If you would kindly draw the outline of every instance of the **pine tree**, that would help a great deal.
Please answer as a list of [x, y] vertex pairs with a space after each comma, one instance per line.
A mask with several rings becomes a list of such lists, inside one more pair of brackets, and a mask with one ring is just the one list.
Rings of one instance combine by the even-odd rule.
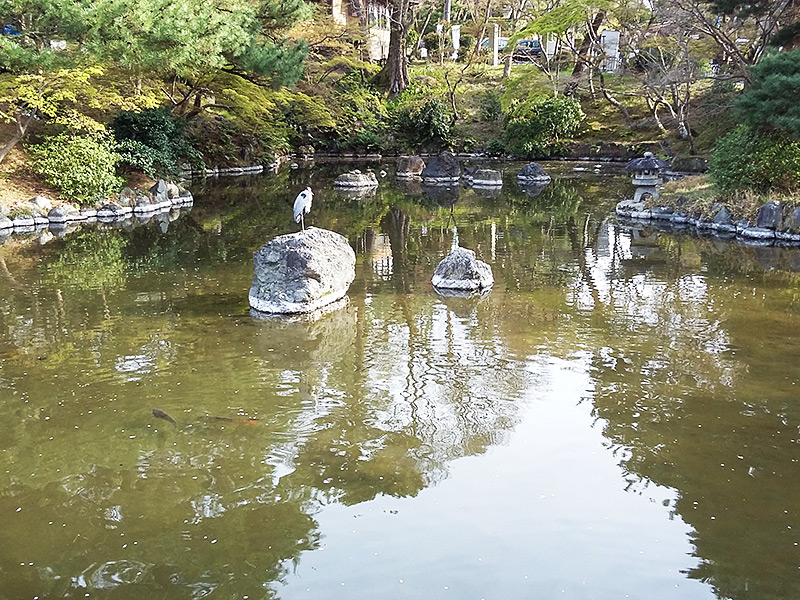
[[739, 111], [741, 120], [752, 128], [767, 131], [777, 131], [791, 136], [796, 139], [800, 139], [800, 74], [800, 50], [766, 55], [761, 62], [750, 69], [752, 84], [738, 100], [736, 104]]

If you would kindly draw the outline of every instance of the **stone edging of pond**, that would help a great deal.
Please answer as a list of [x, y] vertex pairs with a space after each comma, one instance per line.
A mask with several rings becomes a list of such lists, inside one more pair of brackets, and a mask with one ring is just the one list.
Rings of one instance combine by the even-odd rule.
[[115, 202], [107, 202], [96, 208], [80, 208], [68, 203], [61, 204], [52, 208], [45, 214], [46, 207], [52, 203], [46, 198], [38, 196], [32, 200], [25, 213], [11, 217], [0, 214], [0, 236], [12, 233], [30, 233], [47, 228], [53, 229], [66, 228], [68, 224], [97, 222], [110, 223], [122, 221], [133, 216], [140, 217], [149, 217], [179, 208], [192, 206], [194, 201], [191, 192], [172, 183], [160, 180], [147, 191], [123, 188]]
[[735, 238], [743, 243], [759, 245], [771, 245], [775, 244], [796, 246], [800, 245], [800, 206], [787, 209], [780, 202], [770, 201], [761, 206], [757, 212], [755, 225], [745, 218], [734, 222], [730, 209], [722, 203], [716, 203], [712, 208], [710, 217], [697, 214], [689, 214], [679, 208], [663, 205], [648, 207], [643, 201], [623, 200], [617, 204], [615, 211], [618, 218], [634, 221], [642, 221], [660, 225], [665, 225], [672, 229], [684, 229], [692, 227], [698, 232], [725, 238]]

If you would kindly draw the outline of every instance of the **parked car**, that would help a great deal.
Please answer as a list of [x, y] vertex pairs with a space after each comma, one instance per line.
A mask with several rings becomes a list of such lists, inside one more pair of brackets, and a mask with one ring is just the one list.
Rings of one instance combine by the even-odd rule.
[[542, 48], [539, 40], [533, 39], [528, 40], [519, 40], [512, 54], [512, 58], [514, 62], [530, 62], [541, 57], [542, 53]]

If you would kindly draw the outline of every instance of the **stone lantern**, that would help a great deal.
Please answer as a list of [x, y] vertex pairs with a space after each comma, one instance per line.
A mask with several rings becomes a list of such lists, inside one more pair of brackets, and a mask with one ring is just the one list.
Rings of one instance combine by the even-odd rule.
[[632, 183], [637, 186], [634, 198], [634, 202], [638, 202], [645, 194], [649, 194], [655, 199], [659, 197], [658, 187], [662, 182], [660, 174], [661, 170], [667, 167], [668, 163], [656, 157], [650, 152], [645, 152], [643, 157], [634, 159], [627, 163], [626, 169], [633, 172]]

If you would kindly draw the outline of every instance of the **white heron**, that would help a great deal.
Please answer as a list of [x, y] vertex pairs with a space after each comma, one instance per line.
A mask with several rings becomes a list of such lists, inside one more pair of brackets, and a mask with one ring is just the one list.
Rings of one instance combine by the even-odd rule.
[[294, 220], [297, 223], [301, 223], [302, 228], [304, 231], [304, 214], [309, 214], [313, 197], [313, 193], [310, 187], [306, 187], [303, 191], [299, 193], [295, 200], [293, 208]]

